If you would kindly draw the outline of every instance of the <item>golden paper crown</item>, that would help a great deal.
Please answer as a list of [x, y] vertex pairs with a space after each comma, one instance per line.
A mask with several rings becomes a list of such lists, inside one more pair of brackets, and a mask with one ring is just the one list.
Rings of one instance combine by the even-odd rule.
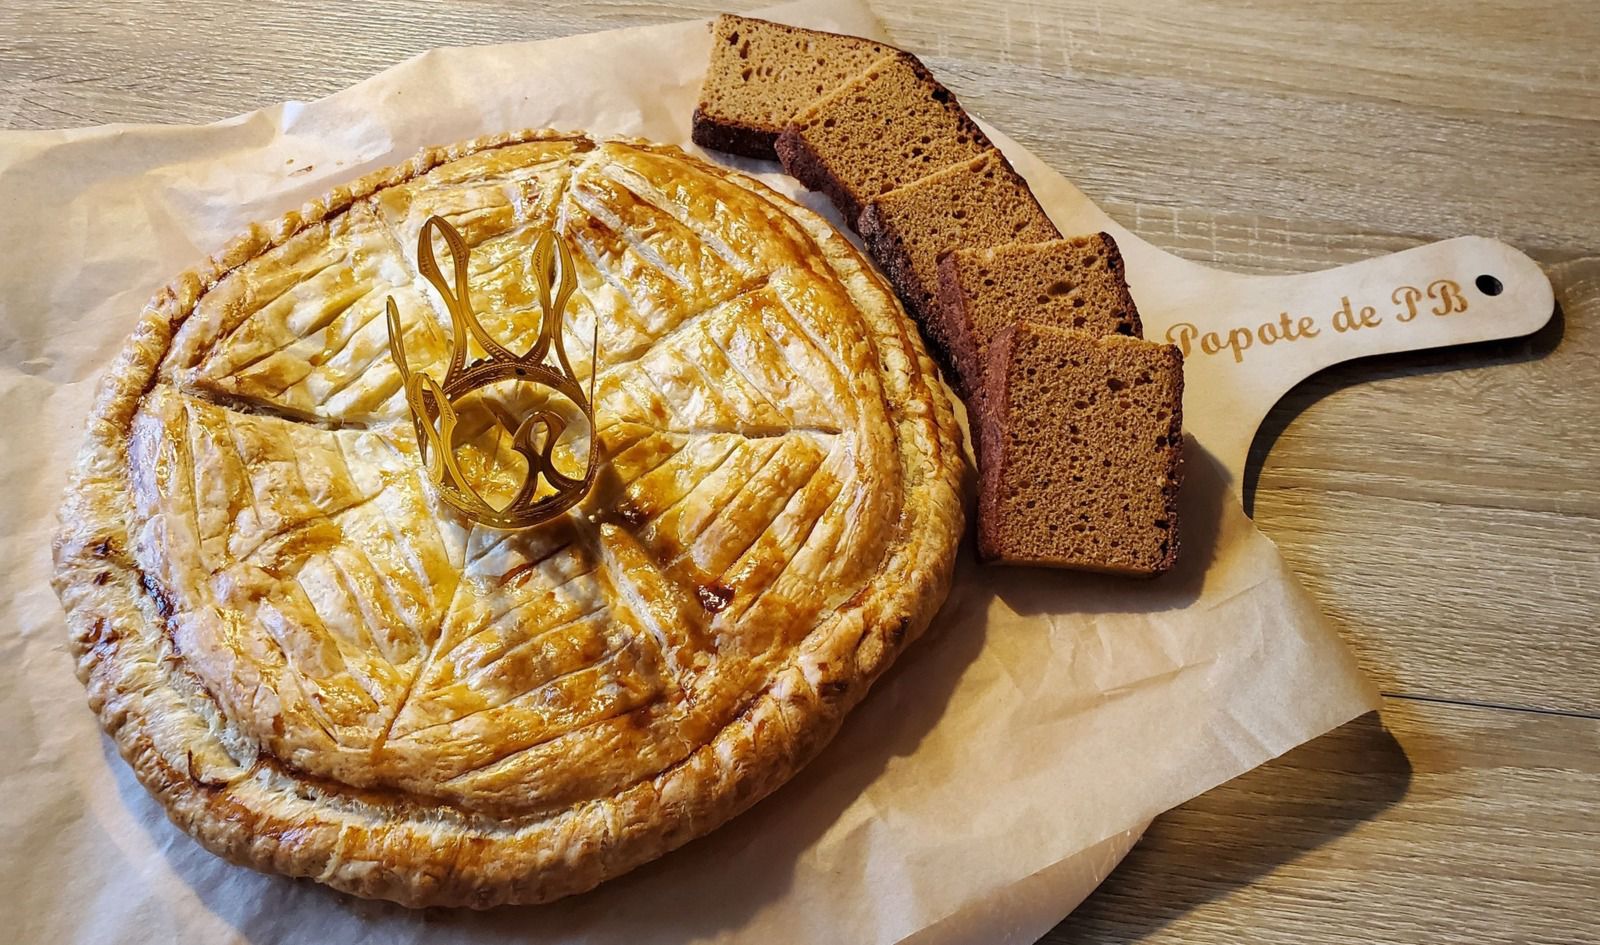
[[[597, 475], [599, 456], [592, 403], [598, 355], [598, 320], [595, 331], [588, 392], [579, 384], [564, 349], [562, 326], [564, 308], [577, 286], [572, 257], [565, 244], [547, 229], [538, 233], [530, 261], [541, 311], [539, 337], [527, 352], [517, 356], [497, 342], [482, 326], [472, 308], [468, 288], [468, 248], [460, 233], [445, 219], [434, 215], [423, 225], [417, 244], [417, 268], [439, 293], [450, 316], [453, 331], [450, 358], [442, 385], [423, 371], [411, 372], [406, 358], [398, 309], [392, 295], [387, 302], [389, 342], [414, 422], [422, 464], [444, 500], [479, 523], [502, 529], [522, 529], [557, 517], [584, 499]], [[456, 436], [462, 399], [502, 382], [538, 385], [563, 396], [582, 412], [589, 426], [588, 461], [581, 479], [563, 474], [554, 464], [554, 452], [568, 421], [550, 408], [531, 409], [519, 420], [512, 416], [511, 448], [527, 460], [527, 474], [509, 502], [499, 508], [489, 503], [463, 470]], [[446, 280], [434, 256], [433, 233], [442, 235], [450, 251], [454, 272], [454, 288]], [[469, 341], [475, 341], [486, 356], [467, 365]], [[546, 363], [553, 348], [554, 363]]]

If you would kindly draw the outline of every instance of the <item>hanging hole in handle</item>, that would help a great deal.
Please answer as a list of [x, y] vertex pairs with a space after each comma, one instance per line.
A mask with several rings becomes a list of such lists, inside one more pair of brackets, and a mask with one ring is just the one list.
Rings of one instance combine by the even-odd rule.
[[1502, 293], [1504, 289], [1503, 283], [1497, 278], [1488, 274], [1482, 274], [1476, 278], [1475, 285], [1480, 292], [1487, 296], [1493, 297]]

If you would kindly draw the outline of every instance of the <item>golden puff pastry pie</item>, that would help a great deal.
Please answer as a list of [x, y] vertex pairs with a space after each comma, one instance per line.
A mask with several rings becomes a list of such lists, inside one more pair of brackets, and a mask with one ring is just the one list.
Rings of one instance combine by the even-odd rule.
[[[962, 524], [959, 440], [949, 401], [915, 331], [883, 281], [823, 219], [754, 181], [660, 144], [527, 131], [429, 151], [250, 231], [154, 297], [101, 386], [61, 515], [54, 577], [91, 705], [140, 779], [185, 831], [230, 860], [413, 906], [536, 903], [586, 890], [715, 828], [782, 784], [829, 740], [848, 711], [943, 601]], [[539, 327], [529, 253], [539, 230], [551, 227], [573, 256], [580, 286], [568, 309], [565, 344], [585, 377], [598, 338], [592, 438], [601, 451], [601, 470], [585, 501], [556, 521], [514, 532], [477, 525], [440, 500], [424, 471], [383, 312], [393, 297], [412, 369], [436, 372], [450, 354], [447, 315], [416, 267], [417, 234], [438, 214], [470, 244], [469, 292], [483, 325], [511, 350], [526, 350]]]

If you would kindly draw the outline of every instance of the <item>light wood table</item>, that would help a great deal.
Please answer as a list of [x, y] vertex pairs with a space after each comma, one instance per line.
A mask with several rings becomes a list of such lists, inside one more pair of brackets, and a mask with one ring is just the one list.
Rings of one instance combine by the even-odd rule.
[[[1301, 386], [1270, 417], [1252, 462], [1253, 510], [1387, 694], [1381, 720], [1365, 718], [1164, 816], [1110, 881], [1045, 940], [1055, 942], [1600, 943], [1600, 405], [1600, 19], [1589, 0], [1516, 4], [1153, 0], [1132, 5], [1070, 0], [983, 5], [949, 0], [873, 0], [894, 41], [920, 53], [969, 106], [1052, 163], [1120, 220], [1156, 244], [1214, 265], [1267, 274], [1321, 268], [1450, 236], [1477, 233], [1509, 241], [1546, 264], [1562, 309], [1552, 326], [1526, 341], [1344, 365]], [[0, 6], [0, 127], [33, 128], [112, 122], [197, 122], [336, 90], [430, 46], [528, 39], [663, 21], [752, 4], [381, 0], [365, 3], [12, 0]]]

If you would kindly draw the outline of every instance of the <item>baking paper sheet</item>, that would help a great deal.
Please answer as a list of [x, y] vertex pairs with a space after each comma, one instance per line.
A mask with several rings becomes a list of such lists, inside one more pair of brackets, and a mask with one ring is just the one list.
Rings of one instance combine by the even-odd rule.
[[[1157, 582], [1138, 583], [1035, 570], [982, 569], [964, 551], [953, 592], [938, 620], [847, 722], [843, 734], [796, 780], [727, 827], [591, 894], [545, 907], [415, 912], [224, 864], [169, 824], [101, 735], [73, 675], [60, 608], [47, 584], [53, 516], [97, 378], [132, 327], [144, 300], [174, 274], [197, 263], [252, 220], [272, 218], [338, 182], [403, 159], [418, 148], [510, 128], [551, 126], [688, 144], [690, 118], [710, 39], [697, 21], [527, 44], [432, 51], [321, 102], [285, 104], [205, 127], [126, 126], [0, 135], [0, 452], [0, 567], [5, 575], [0, 617], [0, 895], [8, 939], [26, 942], [536, 942], [637, 943], [642, 941], [836, 943], [1031, 942], [1088, 894], [1152, 817], [1376, 706], [1376, 694], [1286, 568], [1275, 547], [1245, 518], [1202, 446], [1190, 443], [1180, 567]], [[878, 25], [852, 1], [779, 7], [775, 17], [870, 36]], [[1030, 156], [1005, 144], [1061, 220], [1080, 209], [1059, 204], [1077, 192]], [[799, 190], [770, 165], [737, 161], [786, 193]]]

